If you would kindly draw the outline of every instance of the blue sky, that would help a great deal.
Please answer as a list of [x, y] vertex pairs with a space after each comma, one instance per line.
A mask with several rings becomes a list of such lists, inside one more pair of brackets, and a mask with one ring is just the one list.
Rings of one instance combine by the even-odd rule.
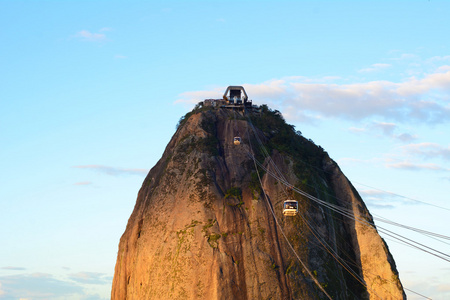
[[[401, 223], [450, 236], [448, 195], [450, 184], [450, 43], [448, 37], [450, 1], [94, 1], [0, 1], [0, 183], [0, 299], [109, 299], [110, 290], [119, 239], [124, 230], [144, 176], [162, 155], [180, 117], [205, 98], [220, 98], [228, 85], [243, 85], [252, 101], [280, 110], [288, 121], [328, 152], [358, 189], [372, 213]], [[450, 298], [450, 264], [437, 258], [399, 244], [385, 237], [397, 263], [404, 286], [434, 299]], [[449, 245], [396, 229], [395, 231], [449, 253]], [[424, 299], [408, 291], [408, 299]]]

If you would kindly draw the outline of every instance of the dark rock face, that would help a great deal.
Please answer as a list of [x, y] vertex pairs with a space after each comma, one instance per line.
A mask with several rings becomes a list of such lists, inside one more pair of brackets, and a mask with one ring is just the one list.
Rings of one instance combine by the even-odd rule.
[[[286, 124], [279, 113], [263, 107], [261, 114], [250, 115], [256, 131], [271, 156], [265, 156], [264, 151], [258, 144], [248, 118], [225, 109], [193, 110], [181, 123], [158, 163], [150, 171], [139, 192], [136, 204], [120, 242], [112, 289], [112, 299], [327, 299], [325, 292], [334, 299], [406, 299], [392, 256], [375, 228], [343, 216], [292, 191], [268, 173], [277, 172], [291, 184], [309, 194], [345, 209], [352, 215], [373, 223], [371, 215], [355, 190], [337, 166], [321, 148], [296, 133], [292, 126]], [[288, 198], [298, 199], [300, 215], [293, 217], [283, 217], [282, 204]], [[258, 169], [262, 185], [259, 181], [254, 162], [249, 153], [253, 153], [266, 170]], [[233, 145], [233, 138], [236, 134], [242, 137], [242, 145]]]

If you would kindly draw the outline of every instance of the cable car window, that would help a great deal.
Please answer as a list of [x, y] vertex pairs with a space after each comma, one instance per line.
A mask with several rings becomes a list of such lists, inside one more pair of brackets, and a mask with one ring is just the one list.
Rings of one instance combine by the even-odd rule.
[[286, 209], [297, 209], [297, 202], [289, 201], [291, 202], [285, 202], [284, 205]]

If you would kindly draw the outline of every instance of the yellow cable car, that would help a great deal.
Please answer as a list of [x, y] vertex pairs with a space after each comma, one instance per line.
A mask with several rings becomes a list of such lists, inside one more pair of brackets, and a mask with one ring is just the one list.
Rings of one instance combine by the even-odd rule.
[[295, 200], [285, 200], [283, 206], [283, 214], [286, 216], [294, 216], [298, 214], [298, 202]]
[[239, 137], [234, 137], [234, 145], [240, 145], [241, 141], [241, 138]]

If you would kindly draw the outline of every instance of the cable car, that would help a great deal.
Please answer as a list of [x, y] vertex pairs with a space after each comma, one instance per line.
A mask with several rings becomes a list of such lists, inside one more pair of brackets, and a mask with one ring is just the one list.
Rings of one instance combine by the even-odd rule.
[[298, 202], [295, 200], [285, 200], [283, 206], [283, 214], [286, 216], [294, 216], [298, 214]]
[[240, 145], [241, 141], [241, 138], [239, 137], [234, 137], [234, 144], [236, 145]]

